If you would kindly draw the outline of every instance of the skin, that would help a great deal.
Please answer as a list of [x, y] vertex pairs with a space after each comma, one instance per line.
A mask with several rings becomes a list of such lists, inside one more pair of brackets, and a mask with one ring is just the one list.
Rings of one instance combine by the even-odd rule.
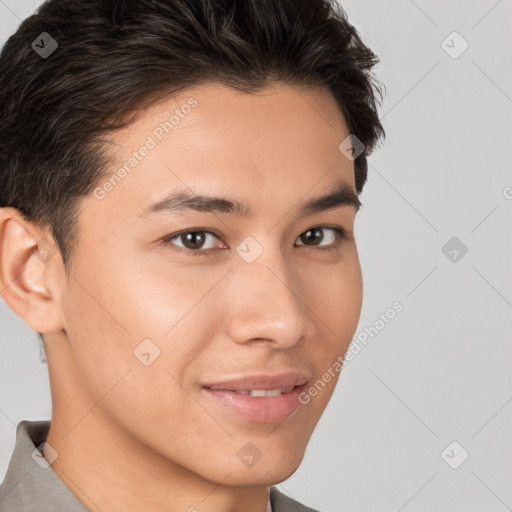
[[[59, 454], [51, 467], [91, 511], [229, 511], [244, 510], [265, 511], [269, 486], [283, 481], [297, 470], [313, 431], [331, 397], [339, 374], [320, 392], [281, 423], [256, 423], [213, 405], [201, 393], [199, 384], [257, 373], [294, 369], [309, 372], [316, 381], [348, 347], [358, 324], [362, 302], [362, 276], [353, 229], [357, 209], [347, 205], [302, 217], [297, 214], [303, 202], [329, 192], [342, 181], [354, 189], [354, 164], [337, 149], [349, 133], [341, 111], [327, 89], [274, 84], [255, 94], [247, 94], [216, 83], [187, 89], [145, 110], [135, 123], [112, 136], [113, 173], [141, 146], [153, 129], [193, 96], [199, 103], [140, 163], [100, 201], [91, 195], [80, 199], [79, 234], [68, 277], [58, 251], [46, 262], [39, 258], [37, 242], [43, 235], [54, 245], [48, 230], [26, 221], [12, 208], [0, 209], [0, 286], [4, 300], [33, 330], [44, 333], [53, 405], [51, 425], [47, 441]], [[228, 197], [245, 203], [255, 212], [250, 219], [224, 213], [187, 211], [141, 216], [143, 210], [169, 193], [185, 186], [195, 192]], [[164, 236], [194, 228], [209, 229], [219, 236], [204, 241], [210, 253], [198, 256], [183, 253], [184, 238], [162, 245]], [[327, 228], [319, 245], [296, 242], [302, 233], [321, 225], [340, 226], [350, 235], [332, 252], [320, 248], [334, 244], [333, 232]], [[147, 367], [132, 353], [144, 338], [150, 338], [162, 353]], [[234, 250], [249, 235], [263, 247], [263, 253], [249, 265]], [[249, 441], [261, 451], [261, 459], [251, 468], [241, 463], [236, 454]]]

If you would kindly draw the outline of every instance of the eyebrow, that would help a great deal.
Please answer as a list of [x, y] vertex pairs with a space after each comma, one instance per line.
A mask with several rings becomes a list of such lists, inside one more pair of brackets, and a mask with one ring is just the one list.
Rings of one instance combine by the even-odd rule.
[[[242, 202], [232, 199], [221, 197], [215, 197], [199, 194], [195, 194], [186, 190], [179, 190], [146, 208], [141, 215], [146, 215], [159, 212], [168, 212], [189, 210], [193, 210], [202, 212], [232, 214], [241, 217], [250, 217], [253, 213], [249, 207]], [[303, 205], [299, 211], [299, 215], [305, 216], [343, 206], [348, 206], [352, 208], [357, 212], [362, 205], [355, 191], [346, 183], [342, 182], [337, 185], [333, 191], [325, 195], [311, 199]]]

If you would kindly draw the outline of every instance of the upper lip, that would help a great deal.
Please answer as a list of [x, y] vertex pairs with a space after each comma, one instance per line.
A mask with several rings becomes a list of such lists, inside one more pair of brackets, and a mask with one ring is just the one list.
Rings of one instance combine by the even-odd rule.
[[310, 374], [303, 372], [290, 371], [277, 374], [256, 374], [243, 377], [230, 379], [219, 382], [205, 384], [202, 386], [214, 390], [238, 391], [243, 390], [270, 390], [280, 388], [286, 388], [290, 386], [301, 386], [310, 380]]

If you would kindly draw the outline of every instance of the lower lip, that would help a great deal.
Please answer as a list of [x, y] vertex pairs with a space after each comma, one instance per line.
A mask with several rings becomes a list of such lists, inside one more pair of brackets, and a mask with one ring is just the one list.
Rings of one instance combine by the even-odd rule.
[[226, 407], [252, 421], [259, 422], [275, 422], [282, 421], [298, 409], [300, 405], [299, 398], [300, 393], [305, 389], [306, 383], [301, 386], [295, 387], [292, 391], [276, 396], [255, 397], [225, 390], [214, 390], [207, 388], [202, 388], [203, 392], [217, 403]]

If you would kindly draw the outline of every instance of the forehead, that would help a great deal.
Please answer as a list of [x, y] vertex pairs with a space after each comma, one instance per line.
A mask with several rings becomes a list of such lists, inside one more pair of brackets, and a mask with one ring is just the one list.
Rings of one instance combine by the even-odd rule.
[[276, 196], [284, 201], [304, 196], [310, 189], [315, 196], [344, 182], [354, 190], [354, 164], [339, 151], [338, 146], [349, 134], [344, 118], [333, 96], [324, 88], [307, 88], [278, 83], [254, 93], [245, 93], [224, 85], [210, 83], [186, 89], [163, 99], [143, 111], [137, 121], [112, 135], [109, 150], [114, 157], [108, 171], [112, 178], [108, 186], [106, 177], [99, 185], [107, 185], [106, 202], [121, 201], [125, 207], [146, 206], [176, 189], [188, 189], [190, 193], [224, 193], [251, 204], [256, 197], [275, 195], [270, 202], [275, 202]]

